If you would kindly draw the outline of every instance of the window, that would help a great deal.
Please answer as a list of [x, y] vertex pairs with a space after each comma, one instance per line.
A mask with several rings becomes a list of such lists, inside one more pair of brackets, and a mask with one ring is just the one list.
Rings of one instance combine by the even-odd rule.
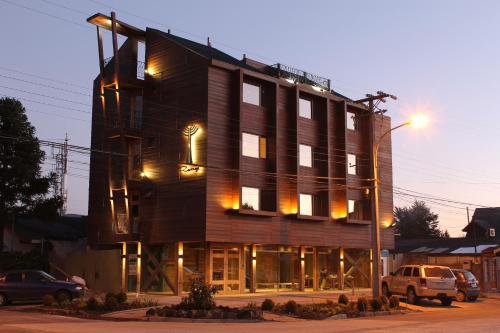
[[348, 154], [348, 174], [352, 175], [356, 175], [357, 173], [357, 161], [356, 155], [350, 154]]
[[9, 273], [6, 277], [6, 279], [5, 279], [7, 283], [15, 283], [20, 282], [22, 281], [22, 277], [21, 273]]
[[420, 275], [420, 268], [418, 267], [414, 267], [413, 269], [412, 276], [415, 277], [419, 277]]
[[305, 215], [312, 216], [313, 214], [312, 195], [308, 194], [300, 194], [299, 197], [299, 214], [301, 215]]
[[261, 92], [260, 86], [252, 84], [247, 83], [243, 83], [243, 102], [259, 106], [261, 105], [261, 100], [260, 96]]
[[302, 166], [308, 167], [312, 167], [312, 147], [308, 145], [299, 144], [299, 165]]
[[136, 95], [131, 97], [130, 112], [130, 127], [133, 128], [140, 129], [142, 125], [142, 121], [143, 101], [143, 97], [140, 95]]
[[259, 210], [260, 208], [260, 191], [258, 188], [246, 187], [242, 187], [241, 190], [241, 208], [246, 209], [255, 210]]
[[245, 156], [257, 158], [266, 158], [267, 154], [267, 141], [265, 137], [260, 137], [257, 135], [246, 133], [242, 133], [242, 155]]
[[351, 112], [347, 112], [346, 117], [347, 125], [347, 129], [353, 130], [357, 130], [356, 114], [355, 116], [355, 114]]
[[312, 117], [312, 102], [309, 100], [304, 99], [300, 98], [299, 101], [299, 116], [304, 118], [311, 119]]
[[349, 214], [353, 214], [355, 211], [355, 200], [348, 200], [348, 212]]
[[426, 277], [430, 277], [449, 278], [454, 278], [454, 276], [451, 270], [447, 268], [433, 267], [425, 267], [424, 269], [425, 275]]
[[134, 141], [129, 143], [128, 165], [128, 169], [129, 179], [140, 179], [140, 175], [142, 170], [141, 144], [141, 141]]
[[403, 274], [405, 276], [411, 276], [412, 267], [406, 267]]
[[38, 272], [26, 272], [25, 279], [26, 282], [31, 283], [37, 283], [42, 281], [43, 280], [44, 280], [40, 273]]

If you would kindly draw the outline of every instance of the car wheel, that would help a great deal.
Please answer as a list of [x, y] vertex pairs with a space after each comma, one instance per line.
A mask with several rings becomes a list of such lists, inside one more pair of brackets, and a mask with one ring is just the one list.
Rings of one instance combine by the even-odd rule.
[[8, 303], [8, 299], [7, 299], [6, 295], [5, 295], [1, 293], [0, 294], [0, 306], [3, 306], [7, 304]]
[[476, 301], [477, 300], [477, 296], [470, 296], [472, 297], [468, 297], [468, 300], [472, 302]]
[[466, 301], [467, 298], [466, 297], [465, 293], [462, 291], [458, 291], [456, 298], [456, 299], [458, 302], [462, 302]]
[[392, 296], [391, 295], [391, 294], [388, 287], [386, 283], [385, 282], [382, 286], [382, 295], [388, 297]]
[[444, 298], [446, 299], [441, 299], [441, 302], [443, 306], [450, 306], [452, 304], [453, 300], [452, 298]]
[[418, 304], [419, 300], [418, 296], [416, 295], [415, 291], [411, 286], [407, 291], [407, 303], [410, 304]]

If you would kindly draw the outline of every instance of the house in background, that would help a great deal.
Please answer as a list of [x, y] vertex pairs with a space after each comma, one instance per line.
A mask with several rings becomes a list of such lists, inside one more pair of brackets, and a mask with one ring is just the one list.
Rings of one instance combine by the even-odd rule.
[[[139, 29], [117, 19], [113, 12], [111, 17], [98, 13], [87, 20], [96, 26], [100, 73], [94, 81], [89, 193], [89, 243], [94, 252], [116, 250], [116, 264], [121, 266], [121, 275], [112, 282], [126, 291], [154, 291], [180, 293], [189, 289], [190, 277], [201, 276], [209, 283], [220, 286], [223, 293], [237, 293], [263, 291], [316, 290], [320, 288], [320, 271], [326, 269], [330, 277], [327, 288], [334, 289], [353, 283], [358, 287], [370, 287], [371, 275], [372, 176], [370, 171], [372, 143], [392, 127], [390, 118], [382, 114], [372, 114], [366, 105], [352, 100], [334, 91], [330, 80], [283, 64], [268, 65], [248, 58], [237, 59], [213, 47], [209, 41], [203, 44], [151, 28]], [[392, 213], [393, 209], [391, 139], [389, 134], [380, 146], [379, 161], [382, 248], [393, 249]], [[113, 57], [104, 58], [103, 29], [111, 31]], [[124, 36], [122, 46], [118, 45], [118, 35]]]
[[500, 237], [496, 231], [500, 231], [500, 208], [476, 208], [471, 221], [463, 230], [466, 234], [465, 238], [406, 240], [396, 240], [396, 248], [393, 257], [393, 267], [395, 271], [402, 264], [430, 264], [443, 265], [455, 268], [460, 268], [471, 270], [479, 280], [482, 290], [487, 291], [495, 290], [500, 292]]

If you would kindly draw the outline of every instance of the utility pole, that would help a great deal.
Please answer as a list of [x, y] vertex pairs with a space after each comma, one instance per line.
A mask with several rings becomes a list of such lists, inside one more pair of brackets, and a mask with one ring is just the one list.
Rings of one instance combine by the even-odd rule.
[[[379, 191], [378, 166], [378, 147], [382, 136], [376, 139], [374, 124], [376, 114], [382, 114], [386, 111], [377, 109], [380, 102], [385, 103], [385, 98], [397, 99], [396, 96], [379, 91], [378, 91], [376, 95], [367, 94], [365, 98], [355, 102], [364, 103], [368, 102], [369, 120], [369, 130], [370, 164], [372, 184], [371, 201], [372, 229], [371, 227], [372, 241], [372, 287], [373, 297], [376, 298], [380, 295], [380, 288], [381, 276], [380, 272], [381, 256], [380, 233]], [[389, 133], [390, 131], [384, 134], [384, 135]]]
[[[476, 231], [476, 227], [475, 222], [472, 226], [473, 237], [474, 243], [474, 251], [475, 257], [473, 263], [475, 263], [475, 259], [477, 255], [477, 240]], [[467, 219], [469, 225], [471, 223], [469, 213], [469, 208], [467, 205], [466, 209], [467, 213]]]
[[67, 203], [67, 172], [68, 142], [67, 132], [63, 144], [58, 147], [57, 153], [53, 154], [56, 162], [55, 170], [57, 177], [56, 182], [54, 186], [54, 193], [62, 198], [63, 204], [60, 210], [60, 215], [64, 215], [66, 213]]

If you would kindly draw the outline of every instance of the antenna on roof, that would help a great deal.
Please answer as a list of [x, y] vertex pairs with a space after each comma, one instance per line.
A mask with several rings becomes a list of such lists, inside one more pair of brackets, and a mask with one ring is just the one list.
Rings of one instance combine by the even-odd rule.
[[207, 37], [207, 46], [210, 47], [211, 47], [210, 37]]
[[246, 54], [243, 54], [243, 60], [246, 60], [247, 56], [246, 58]]
[[171, 32], [170, 28], [169, 30], [168, 28], [167, 33], [170, 34]]

